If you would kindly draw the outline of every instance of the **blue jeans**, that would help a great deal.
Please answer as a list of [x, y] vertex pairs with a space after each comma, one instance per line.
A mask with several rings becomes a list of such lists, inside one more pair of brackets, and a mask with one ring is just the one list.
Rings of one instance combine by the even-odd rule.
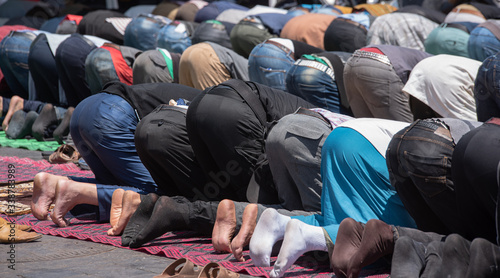
[[105, 93], [100, 93], [91, 96], [79, 103], [72, 114], [70, 125], [70, 131], [76, 147], [95, 175], [95, 179], [98, 183], [98, 195], [100, 220], [107, 219], [111, 202], [111, 197], [114, 190], [120, 187], [126, 187], [142, 193], [157, 192], [157, 186], [148, 171], [142, 163], [135, 148], [134, 135], [138, 121], [134, 110], [126, 100], [118, 96]]
[[111, 55], [108, 50], [101, 48], [96, 48], [90, 52], [86, 58], [85, 63], [85, 77], [89, 86], [91, 94], [95, 94], [101, 91], [104, 84], [111, 81], [118, 81], [120, 80], [116, 72], [113, 61]]
[[186, 29], [181, 27], [185, 23], [179, 23], [177, 24], [170, 24], [163, 27], [159, 30], [157, 38], [157, 45], [158, 47], [167, 49], [170, 52], [178, 53], [182, 54], [188, 47], [192, 45], [191, 37]]
[[484, 122], [485, 121], [492, 117], [500, 117], [500, 80], [498, 77], [500, 73], [500, 54], [495, 54], [485, 59], [483, 63], [478, 70], [478, 72], [475, 80], [474, 93], [476, 104], [476, 110], [478, 121]]
[[156, 44], [157, 38], [159, 31], [165, 24], [165, 23], [150, 16], [144, 15], [140, 15], [135, 18], [127, 25], [124, 36], [124, 45], [136, 48], [140, 50], [148, 50], [156, 48]]
[[288, 71], [292, 66], [294, 61], [291, 53], [285, 53], [285, 51], [274, 45], [270, 44], [264, 42], [254, 47], [249, 56], [248, 60], [249, 76], [250, 80], [274, 88], [286, 91], [285, 78]]
[[288, 92], [304, 99], [320, 108], [326, 109], [332, 112], [349, 115], [351, 114], [340, 104], [340, 96], [336, 81], [329, 75], [325, 72], [318, 69], [306, 66], [294, 64], [289, 70], [286, 76], [286, 87]]
[[476, 27], [471, 31], [470, 36], [468, 42], [468, 51], [470, 58], [481, 61], [484, 61], [488, 57], [495, 54], [500, 51], [500, 41], [496, 37], [491, 31], [484, 27]]
[[0, 68], [9, 87], [13, 92], [24, 99], [29, 99], [29, 88], [28, 84], [29, 76], [28, 57], [31, 44], [36, 37], [36, 35], [32, 33], [28, 33], [13, 31], [0, 42]]

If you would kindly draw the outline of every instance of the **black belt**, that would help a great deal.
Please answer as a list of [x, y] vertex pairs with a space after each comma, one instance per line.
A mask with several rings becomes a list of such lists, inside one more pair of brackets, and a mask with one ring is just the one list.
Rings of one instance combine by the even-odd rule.
[[310, 116], [322, 120], [331, 130], [332, 128], [331, 122], [327, 119], [320, 113], [314, 111], [301, 107], [294, 113], [296, 114], [300, 114]]

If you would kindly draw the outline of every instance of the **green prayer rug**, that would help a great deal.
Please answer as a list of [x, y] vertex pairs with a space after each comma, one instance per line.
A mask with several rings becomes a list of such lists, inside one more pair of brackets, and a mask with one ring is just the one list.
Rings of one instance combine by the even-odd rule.
[[56, 141], [38, 141], [35, 139], [11, 139], [7, 138], [4, 131], [0, 131], [0, 146], [5, 147], [17, 148], [21, 148], [30, 150], [47, 151], [54, 151], [61, 145]]

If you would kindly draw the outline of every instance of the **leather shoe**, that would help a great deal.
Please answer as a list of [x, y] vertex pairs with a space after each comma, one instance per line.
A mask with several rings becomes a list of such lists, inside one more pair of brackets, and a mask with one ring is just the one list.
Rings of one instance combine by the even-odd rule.
[[[17, 229], [28, 232], [29, 231], [31, 231], [31, 226], [19, 224], [14, 224]], [[0, 217], [0, 228], [1, 228], [6, 225], [9, 225], [9, 227], [11, 223], [4, 219]]]
[[34, 232], [26, 232], [19, 229], [14, 226], [8, 225], [4, 225], [0, 230], [0, 243], [6, 243], [10, 244], [17, 243], [30, 242], [41, 238], [43, 236], [40, 234], [38, 234]]

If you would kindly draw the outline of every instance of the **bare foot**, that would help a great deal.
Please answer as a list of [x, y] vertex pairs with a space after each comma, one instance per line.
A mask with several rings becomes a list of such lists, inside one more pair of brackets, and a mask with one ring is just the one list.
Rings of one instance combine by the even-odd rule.
[[22, 110], [24, 106], [24, 99], [18, 96], [13, 96], [10, 101], [9, 108], [2, 123], [2, 128], [5, 132], [8, 128], [8, 125], [14, 113], [19, 110]]
[[98, 205], [97, 196], [97, 188], [95, 184], [92, 184], [77, 182], [70, 180], [59, 180], [57, 183], [55, 193], [54, 209], [50, 216], [54, 223], [61, 227], [66, 227], [69, 223], [64, 217], [75, 205], [82, 204]]
[[113, 236], [117, 236], [122, 234], [125, 228], [131, 217], [137, 209], [141, 202], [141, 198], [139, 193], [132, 191], [128, 190], [123, 193], [122, 202], [122, 206], [121, 213], [117, 222], [115, 225], [112, 225], [112, 228], [107, 231], [108, 235]]
[[216, 219], [213, 230], [212, 237], [212, 243], [215, 250], [222, 252], [231, 252], [231, 248], [230, 244], [235, 231], [236, 225], [235, 205], [232, 200], [225, 199], [220, 202], [218, 206]]
[[246, 207], [243, 213], [242, 220], [242, 225], [238, 233], [231, 242], [231, 249], [233, 254], [237, 261], [245, 261], [243, 257], [243, 250], [249, 243], [254, 231], [255, 227], [257, 223], [258, 207], [256, 204], [250, 204], [246, 206]]
[[67, 180], [67, 177], [53, 175], [45, 172], [41, 172], [34, 176], [34, 185], [32, 198], [31, 203], [31, 207], [32, 213], [37, 219], [42, 220], [49, 220], [48, 215], [49, 209], [55, 198], [56, 185], [59, 180]]
[[[120, 216], [122, 212], [122, 207], [123, 197], [125, 190], [121, 189], [123, 188], [118, 188], [113, 192], [112, 197], [110, 212], [110, 225], [113, 227], [118, 223]], [[109, 236], [109, 232], [108, 230], [108, 234]]]

